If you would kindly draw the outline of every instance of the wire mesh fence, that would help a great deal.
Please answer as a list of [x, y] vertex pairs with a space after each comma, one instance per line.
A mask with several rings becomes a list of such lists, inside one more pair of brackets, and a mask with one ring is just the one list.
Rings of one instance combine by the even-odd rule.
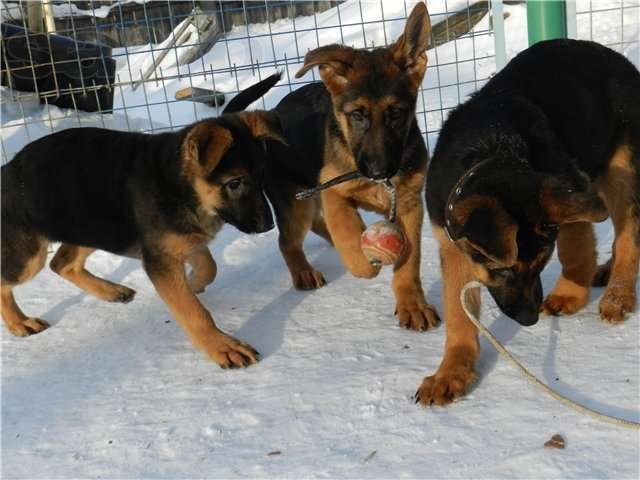
[[[290, 91], [317, 79], [313, 70], [300, 79], [294, 78], [308, 50], [331, 43], [341, 43], [360, 48], [373, 48], [390, 44], [398, 37], [415, 2], [407, 0], [276, 1], [126, 1], [16, 0], [2, 2], [2, 163], [8, 161], [27, 142], [54, 131], [77, 126], [97, 126], [127, 130], [158, 132], [180, 128], [200, 119], [218, 115], [225, 104], [237, 92], [276, 71], [283, 71], [283, 80], [253, 107], [271, 108]], [[468, 0], [428, 0], [433, 32], [428, 69], [418, 97], [417, 118], [431, 150], [447, 113], [490, 78], [496, 71], [496, 54], [510, 57], [526, 47], [526, 5], [521, 1], [493, 2]], [[576, 36], [599, 41], [630, 55], [638, 52], [639, 0], [579, 0], [575, 5]]]
[[[640, 61], [640, 34], [637, 26], [640, 21], [640, 0], [576, 0], [575, 4], [576, 26], [576, 38], [593, 40], [626, 55], [637, 65]], [[602, 24], [611, 26], [605, 30], [597, 27]]]

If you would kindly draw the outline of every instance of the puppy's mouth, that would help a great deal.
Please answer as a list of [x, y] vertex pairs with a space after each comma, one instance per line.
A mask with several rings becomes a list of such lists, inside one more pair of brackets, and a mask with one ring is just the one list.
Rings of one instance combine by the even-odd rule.
[[391, 169], [387, 168], [385, 169], [364, 165], [360, 164], [362, 165], [358, 165], [358, 170], [361, 175], [371, 180], [376, 181], [383, 181], [389, 179], [393, 177], [397, 174], [399, 169]]

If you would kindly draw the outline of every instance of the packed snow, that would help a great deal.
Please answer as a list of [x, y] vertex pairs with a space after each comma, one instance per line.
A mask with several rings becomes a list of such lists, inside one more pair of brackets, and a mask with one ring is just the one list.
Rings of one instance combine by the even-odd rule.
[[[223, 330], [252, 344], [262, 355], [262, 362], [245, 370], [221, 370], [193, 348], [154, 290], [138, 262], [97, 251], [88, 261], [89, 271], [137, 290], [135, 301], [126, 305], [102, 303], [46, 269], [15, 293], [24, 312], [48, 320], [53, 327], [30, 338], [15, 338], [2, 328], [2, 478], [536, 478], [638, 478], [640, 457], [639, 433], [600, 423], [564, 407], [527, 383], [483, 338], [477, 383], [467, 396], [447, 408], [421, 408], [411, 398], [424, 376], [434, 373], [442, 356], [445, 334], [443, 327], [422, 334], [403, 330], [396, 323], [389, 267], [373, 280], [358, 280], [345, 271], [335, 250], [311, 233], [304, 244], [310, 260], [329, 280], [327, 287], [307, 293], [294, 290], [278, 250], [276, 230], [249, 237], [227, 226], [209, 246], [219, 266], [218, 279], [199, 297]], [[571, 317], [543, 317], [535, 327], [523, 328], [500, 313], [488, 294], [484, 293], [482, 319], [516, 357], [556, 390], [601, 412], [640, 421], [640, 312], [616, 326], [603, 324], [597, 313], [601, 289], [594, 289], [588, 308]], [[2, 155], [9, 159], [25, 144], [54, 130], [91, 125], [127, 130], [160, 130], [216, 114], [215, 108], [187, 103], [164, 104], [164, 88], [151, 83], [146, 86], [147, 99], [160, 105], [121, 110], [112, 115], [85, 114], [12, 99], [12, 92], [2, 89]], [[476, 61], [476, 75], [446, 64], [457, 58], [473, 58], [474, 46], [467, 38], [429, 52], [430, 64], [424, 84], [429, 90], [418, 110], [453, 106], [471, 90], [436, 86], [454, 84], [457, 78], [483, 78], [495, 68], [492, 58]], [[344, 43], [363, 46], [363, 27], [368, 44], [389, 42], [401, 32], [405, 14], [404, 1], [347, 2], [339, 7], [342, 22]], [[579, 14], [580, 37], [622, 43], [619, 48], [640, 67], [640, 2], [624, 0], [623, 31], [619, 33], [621, 13], [593, 22]], [[423, 232], [422, 282], [428, 298], [442, 312], [442, 287], [436, 243], [427, 224]], [[246, 60], [246, 27], [236, 28], [191, 69], [226, 66], [228, 49], [238, 64]], [[526, 15], [524, 5], [505, 6], [509, 58], [526, 47]], [[316, 31], [298, 34], [299, 54], [288, 35], [274, 37], [277, 56], [297, 57], [317, 45]], [[341, 41], [336, 8], [317, 15], [319, 44]], [[218, 90], [234, 92], [256, 81], [250, 70], [214, 78]], [[610, 257], [613, 230], [609, 222], [597, 226], [601, 261]], [[131, 52], [129, 65], [120, 56], [117, 70], [123, 78], [144, 62], [146, 54]], [[133, 106], [145, 104], [143, 88], [119, 92], [115, 100]], [[285, 81], [254, 106], [270, 108], [290, 90]], [[550, 291], [561, 269], [555, 257], [543, 273], [544, 291]], [[462, 0], [428, 2], [432, 15], [466, 5]], [[493, 55], [493, 38], [475, 38], [475, 56]], [[259, 49], [265, 62], [272, 49], [268, 36], [251, 39], [254, 53]], [[567, 441], [565, 450], [546, 449], [542, 445], [557, 432]], [[179, 78], [164, 85], [170, 98], [190, 80]], [[437, 129], [443, 117], [436, 110], [425, 116], [429, 131]], [[291, 30], [290, 20], [271, 23], [271, 32]], [[210, 88], [211, 77], [195, 76], [192, 85]], [[388, 23], [360, 25], [361, 20], [381, 19], [382, 7]], [[267, 25], [250, 25], [251, 33], [269, 33]], [[289, 64], [284, 78], [292, 80], [299, 65]], [[186, 68], [167, 63], [164, 74]], [[296, 29], [314, 19], [296, 18]], [[476, 27], [479, 32], [488, 29], [487, 18]], [[273, 72], [273, 67], [259, 71], [261, 79]], [[620, 2], [592, 2], [603, 8]], [[364, 215], [368, 225], [378, 217]], [[430, 148], [437, 137], [429, 135]]]

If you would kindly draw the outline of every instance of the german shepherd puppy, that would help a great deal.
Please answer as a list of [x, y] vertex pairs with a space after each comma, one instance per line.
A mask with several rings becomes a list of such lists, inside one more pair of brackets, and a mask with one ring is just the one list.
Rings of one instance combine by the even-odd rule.
[[[592, 224], [611, 216], [615, 230], [612, 261], [599, 272], [598, 280], [607, 285], [600, 303], [601, 319], [613, 323], [622, 321], [635, 308], [640, 239], [640, 73], [624, 56], [593, 42], [570, 40], [541, 41], [516, 57], [467, 102], [453, 111], [443, 126], [428, 172], [426, 193], [429, 216], [441, 249], [447, 338], [443, 361], [434, 376], [425, 378], [415, 397], [423, 405], [448, 403], [462, 394], [474, 378], [474, 363], [480, 353], [477, 332], [462, 310], [459, 299], [461, 288], [472, 279], [484, 283], [503, 312], [524, 326], [536, 324], [540, 310], [553, 314], [573, 314], [586, 305], [597, 272], [596, 245]], [[544, 299], [539, 275], [557, 244], [562, 273], [553, 291]], [[475, 291], [469, 300], [479, 311], [479, 291]]]
[[390, 205], [389, 196], [381, 184], [362, 179], [349, 182], [322, 192], [321, 199], [295, 200], [295, 193], [356, 169], [371, 180], [391, 179], [398, 192], [397, 218], [406, 235], [408, 243], [405, 255], [395, 266], [393, 288], [396, 298], [396, 310], [401, 326], [422, 331], [439, 322], [435, 308], [426, 303], [420, 280], [420, 248], [423, 208], [422, 192], [428, 155], [415, 115], [416, 97], [427, 66], [426, 52], [431, 29], [427, 7], [421, 2], [416, 5], [407, 21], [403, 35], [391, 46], [370, 51], [338, 45], [323, 46], [307, 53], [303, 66], [295, 76], [300, 77], [317, 65], [322, 82], [307, 85], [287, 95], [275, 108], [282, 124], [287, 146], [270, 142], [271, 165], [265, 175], [265, 191], [274, 208], [280, 233], [279, 245], [295, 286], [301, 289], [315, 289], [325, 284], [324, 276], [309, 264], [302, 249], [303, 240], [310, 229], [334, 244], [348, 270], [356, 277], [373, 278], [380, 270], [370, 263], [361, 251], [360, 240], [364, 225], [357, 208], [388, 214]]
[[[226, 222], [247, 233], [265, 232], [273, 227], [273, 219], [262, 189], [262, 174], [265, 156], [261, 139], [266, 137], [279, 139], [281, 134], [277, 118], [269, 112], [244, 112], [198, 122], [174, 133], [150, 134], [122, 132], [95, 128], [74, 128], [49, 135], [27, 145], [1, 171], [2, 200], [1, 225], [1, 279], [2, 317], [8, 329], [15, 335], [25, 336], [40, 332], [49, 326], [45, 321], [26, 316], [15, 302], [12, 289], [34, 277], [44, 266], [49, 242], [62, 242], [50, 264], [54, 271], [80, 288], [105, 301], [127, 303], [133, 299], [135, 292], [131, 289], [94, 276], [84, 268], [87, 257], [97, 249], [142, 259], [144, 268], [159, 294], [195, 345], [223, 368], [248, 366], [258, 361], [258, 354], [252, 347], [227, 335], [217, 328], [212, 317], [196, 297], [216, 276], [216, 265], [206, 245]], [[185, 274], [185, 261], [194, 269], [189, 278]]]

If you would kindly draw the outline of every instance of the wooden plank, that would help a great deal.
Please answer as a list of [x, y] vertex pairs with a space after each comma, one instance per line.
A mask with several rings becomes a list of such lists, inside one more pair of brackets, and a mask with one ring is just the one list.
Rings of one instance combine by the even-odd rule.
[[225, 102], [225, 94], [221, 92], [197, 87], [186, 87], [175, 92], [175, 99], [181, 101], [191, 101], [199, 103], [203, 103], [212, 106], [222, 106]]
[[433, 26], [432, 31], [432, 41], [428, 48], [431, 49], [458, 38], [470, 32], [484, 17], [488, 13], [489, 5], [489, 1], [479, 1], [452, 15]]
[[[197, 32], [190, 32], [187, 38], [183, 41], [179, 41], [177, 46], [182, 47], [182, 52], [178, 59], [178, 65], [182, 66], [193, 62], [198, 59], [210, 50], [222, 33], [219, 27], [216, 17], [204, 14], [198, 7], [194, 11], [194, 15], [192, 23], [195, 27]], [[183, 44], [189, 45], [183, 48]]]

